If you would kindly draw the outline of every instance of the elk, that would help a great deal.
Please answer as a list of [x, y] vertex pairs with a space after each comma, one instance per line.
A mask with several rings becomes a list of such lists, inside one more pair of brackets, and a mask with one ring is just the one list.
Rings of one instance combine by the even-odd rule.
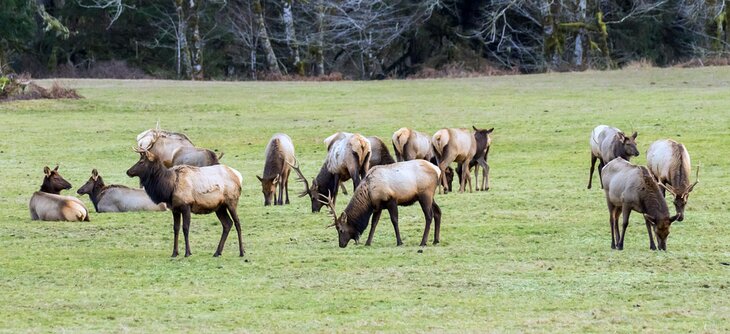
[[319, 200], [321, 196], [331, 196], [333, 204], [336, 199], [339, 183], [336, 179], [334, 174], [330, 173], [327, 169], [326, 162], [322, 165], [318, 174], [312, 181], [312, 185], [310, 186], [306, 178], [301, 171], [298, 161], [289, 165], [295, 172], [298, 175], [297, 180], [304, 183], [304, 190], [297, 196], [300, 197], [309, 196], [311, 201], [311, 208], [313, 213], [321, 211], [322, 204]]
[[391, 164], [395, 162], [388, 149], [388, 148], [381, 139], [375, 136], [370, 136], [366, 138], [369, 141], [371, 149], [371, 153], [369, 163], [369, 167], [371, 168], [375, 166]]
[[171, 165], [175, 151], [182, 147], [194, 148], [195, 146], [185, 134], [166, 131], [159, 128], [159, 122], [157, 128], [144, 131], [137, 136], [137, 143], [138, 147], [147, 149], [164, 162], [166, 161]]
[[431, 143], [431, 137], [418, 131], [403, 127], [396, 131], [392, 137], [392, 142], [397, 161], [399, 162], [417, 159], [422, 159], [430, 161], [436, 161]]
[[328, 172], [334, 175], [336, 184], [347, 181], [351, 178], [353, 181], [353, 189], [357, 188], [361, 180], [365, 175], [369, 169], [371, 150], [370, 142], [366, 138], [359, 134], [355, 134], [344, 132], [338, 132], [325, 139], [324, 142], [328, 149], [328, 154], [325, 163]]
[[604, 166], [609, 162], [619, 157], [629, 161], [632, 156], [639, 156], [636, 142], [637, 132], [633, 132], [632, 136], [627, 136], [619, 129], [605, 125], [598, 125], [593, 131], [590, 138], [591, 154], [591, 162], [589, 180], [587, 188], [591, 190], [592, 184], [592, 178], [596, 161], [599, 160], [598, 170], [599, 176], [599, 180], [602, 179], [601, 173]]
[[339, 238], [339, 246], [344, 249], [351, 240], [359, 241], [360, 236], [367, 227], [368, 221], [372, 215], [371, 226], [366, 245], [371, 245], [374, 233], [383, 209], [388, 209], [394, 229], [398, 246], [403, 245], [398, 226], [398, 206], [408, 206], [416, 202], [420, 204], [425, 217], [425, 227], [420, 246], [425, 246], [427, 241], [431, 222], [435, 221], [434, 237], [433, 244], [439, 244], [441, 219], [441, 210], [434, 199], [441, 172], [438, 167], [424, 160], [413, 160], [374, 167], [366, 176], [361, 186], [357, 187], [352, 198], [342, 214], [338, 216], [336, 212], [333, 198], [322, 196], [327, 200], [322, 202], [328, 206], [334, 221], [330, 226], [336, 226]]
[[[658, 250], [666, 250], [666, 243], [671, 224], [677, 219], [678, 215], [670, 217], [668, 208], [660, 189], [648, 168], [632, 164], [622, 158], [618, 158], [611, 161], [603, 167], [602, 185], [605, 192], [610, 218], [609, 220], [612, 234], [611, 249], [623, 250], [625, 233], [629, 222], [629, 216], [632, 210], [643, 214], [648, 232], [651, 250], [657, 250], [652, 233], [656, 235]], [[618, 216], [623, 215], [623, 229], [619, 235]]]
[[[451, 128], [438, 130], [432, 137], [432, 144], [441, 174], [445, 176], [445, 169], [453, 162], [457, 162], [461, 167], [460, 187], [459, 192], [465, 192], [466, 182], [469, 182], [470, 192], [472, 191], [471, 187], [470, 174], [469, 168], [464, 168], [463, 164], [468, 164], [475, 155], [477, 146], [475, 136], [467, 129], [460, 129]], [[441, 177], [441, 184], [444, 188], [444, 192], [448, 192], [447, 183], [445, 177]]]
[[242, 175], [234, 169], [221, 164], [212, 166], [200, 167], [181, 165], [168, 169], [154, 153], [144, 149], [134, 148], [140, 155], [138, 162], [127, 170], [127, 176], [132, 177], [138, 176], [148, 195], [156, 203], [164, 203], [171, 209], [173, 217], [174, 243], [172, 257], [176, 257], [178, 253], [178, 240], [181, 218], [185, 242], [185, 257], [190, 256], [189, 233], [191, 214], [207, 214], [215, 212], [222, 225], [222, 234], [214, 256], [220, 256], [231, 228], [234, 223], [238, 234], [239, 255], [243, 257], [244, 253], [240, 222], [236, 211], [242, 188]]
[[691, 165], [690, 156], [684, 145], [673, 140], [668, 139], [654, 141], [650, 146], [647, 152], [647, 166], [652, 173], [658, 183], [662, 188], [662, 194], [665, 195], [665, 189], [675, 196], [673, 203], [678, 215], [678, 221], [683, 221], [684, 217], [684, 210], [687, 203], [689, 194], [699, 182], [699, 166], [697, 169], [696, 181], [690, 184]]
[[165, 166], [169, 168], [170, 167], [180, 165], [185, 165], [201, 167], [216, 165], [220, 163], [219, 160], [223, 157], [224, 152], [217, 156], [214, 152], [208, 149], [193, 147], [180, 147], [174, 151], [172, 159], [164, 161]]
[[[431, 144], [431, 137], [418, 131], [403, 127], [396, 131], [392, 137], [393, 148], [398, 162], [419, 159], [427, 160], [435, 165], [439, 165], [433, 152], [433, 148]], [[447, 189], [452, 189], [452, 185], [454, 173], [452, 168], [448, 166], [444, 173], [448, 187]]]
[[[490, 170], [487, 159], [492, 140], [490, 134], [493, 132], [494, 128], [488, 129], [479, 129], [472, 125], [477, 146], [476, 153], [469, 163], [469, 168], [474, 168], [475, 178], [475, 183], [477, 183], [476, 190], [480, 191], [480, 184], [478, 180], [479, 168], [481, 165], [482, 169], [482, 176], [481, 190], [485, 191], [489, 191], [489, 170]], [[456, 172], [461, 183], [461, 164], [457, 168]]]
[[84, 204], [78, 198], [60, 195], [60, 190], [67, 190], [71, 188], [71, 184], [62, 177], [58, 172], [58, 165], [52, 171], [47, 165], [44, 169], [45, 175], [40, 190], [34, 193], [31, 198], [29, 204], [30, 215], [32, 220], [55, 221], [90, 221], [88, 211]]
[[135, 189], [120, 185], [106, 185], [101, 175], [93, 168], [91, 176], [87, 182], [76, 191], [80, 195], [88, 194], [97, 213], [106, 212], [152, 211], [165, 211], [167, 206], [163, 203], [158, 204], [154, 203], [143, 189]]
[[[261, 183], [265, 206], [271, 205], [273, 200], [273, 205], [283, 205], [283, 193], [286, 192], [286, 204], [290, 203], [288, 191], [288, 181], [290, 172], [291, 162], [295, 161], [295, 157], [294, 146], [291, 139], [288, 135], [282, 133], [278, 133], [272, 136], [265, 149], [265, 164], [262, 176], [256, 176]], [[277, 186], [278, 188], [278, 199], [277, 196]]]

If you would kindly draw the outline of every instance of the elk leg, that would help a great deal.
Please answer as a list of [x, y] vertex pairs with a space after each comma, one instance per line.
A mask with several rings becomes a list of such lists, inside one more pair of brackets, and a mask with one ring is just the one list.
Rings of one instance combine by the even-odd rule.
[[229, 205], [227, 208], [231, 218], [232, 218], [237, 232], [239, 248], [239, 256], [243, 257], [245, 253], [244, 247], [242, 239], [242, 229], [239, 218], [237, 214], [236, 205]]
[[464, 163], [460, 164], [462, 167], [462, 180], [461, 178], [459, 193], [463, 193], [465, 190], [467, 179], [467, 177], [471, 177], [469, 175], [468, 165], [463, 167]]
[[172, 257], [177, 257], [178, 255], [178, 241], [179, 233], [181, 225], [180, 220], [181, 222], [181, 213], [179, 210], [173, 209], [172, 211], [173, 217], [173, 221], [174, 241], [174, 245], [173, 250]]
[[474, 173], [475, 175], [474, 180], [476, 185], [475, 188], [476, 191], [480, 191], [480, 185], [478, 176], [479, 174], [479, 164], [475, 164], [474, 167]]
[[608, 209], [609, 213], [609, 223], [611, 231], [611, 249], [615, 249], [618, 242], [617, 223], [619, 208], [615, 207], [611, 202], [607, 200]]
[[284, 180], [284, 188], [286, 195], [285, 204], [290, 204], [288, 189], [288, 183], [290, 172], [292, 170], [287, 170]]
[[217, 211], [216, 209], [216, 215], [220, 221], [222, 226], [222, 232], [218, 247], [216, 251], [213, 256], [216, 257], [221, 256], [225, 242], [232, 226], [231, 218], [229, 217], [225, 206], [221, 206]]
[[656, 250], [656, 247], [654, 242], [654, 238], [650, 224], [647, 220], [646, 222], [646, 225], [650, 243], [650, 250]]
[[625, 204], [622, 208], [623, 228], [621, 232], [621, 237], [620, 242], [617, 249], [622, 250], [623, 248], [624, 240], [626, 231], [629, 223], [629, 218], [631, 211], [631, 207]]
[[433, 201], [432, 205], [432, 209], [434, 220], [435, 225], [434, 238], [433, 244], [435, 245], [440, 243], [440, 234], [441, 220], [441, 216], [442, 216], [440, 207], [437, 205], [435, 201]]
[[344, 195], [348, 195], [348, 193], [344, 184], [345, 183], [339, 183], [339, 187], [340, 187]]
[[371, 222], [371, 227], [369, 233], [368, 238], [365, 245], [370, 247], [373, 238], [375, 229], [379, 221], [382, 211], [382, 209], [376, 209], [378, 210], [374, 210]]
[[478, 165], [482, 165], [481, 166], [483, 170], [482, 187], [482, 191], [488, 191], [489, 189], [489, 179], [488, 181], [489, 173], [489, 166], [486, 160], [484, 159], [479, 159], [478, 161]]
[[276, 200], [277, 201], [276, 204], [281, 205], [283, 205], [283, 190], [284, 186], [283, 179], [283, 175], [280, 174], [280, 179], [277, 185], [278, 191], [278, 196]]
[[598, 171], [599, 177], [599, 181], [601, 189], [603, 189], [602, 178], [602, 170], [605, 165], [605, 164], [602, 159], [599, 159]]
[[397, 243], [397, 247], [398, 246], [404, 245], [403, 244], [400, 234], [398, 224], [398, 211], [397, 202], [393, 200], [391, 200], [388, 204], [388, 210], [390, 217], [391, 221], [393, 225], [396, 236]]
[[[426, 245], [431, 223], [433, 219], [433, 199], [422, 195], [419, 199], [419, 203], [421, 207], [424, 214], [425, 222], [424, 232], [422, 238], [420, 246], [422, 247]], [[435, 236], [434, 243], [436, 243], [436, 238]]]
[[185, 244], [186, 248], [185, 257], [192, 255], [191, 250], [190, 252], [189, 237], [189, 230], [190, 226], [191, 214], [190, 207], [186, 206], [182, 208], [182, 218], [183, 222], [182, 227], [185, 240]]
[[[587, 189], [591, 189], [592, 185], [592, 178], [594, 171], [595, 165], [597, 158], [598, 157], [594, 156], [591, 152], [591, 162], [590, 167], [589, 180], [588, 184]], [[600, 166], [599, 168], [599, 174], [600, 172]]]

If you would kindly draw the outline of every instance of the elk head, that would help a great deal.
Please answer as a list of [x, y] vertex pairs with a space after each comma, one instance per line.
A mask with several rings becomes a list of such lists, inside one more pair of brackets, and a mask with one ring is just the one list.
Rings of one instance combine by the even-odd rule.
[[140, 154], [140, 158], [137, 163], [128, 169], [126, 173], [130, 177], [139, 176], [141, 180], [143, 176], [147, 175], [150, 169], [156, 165], [161, 163], [156, 155], [146, 149], [142, 149], [138, 147], [132, 149]]
[[356, 243], [358, 243], [360, 235], [353, 226], [347, 223], [347, 214], [343, 212], [339, 217], [336, 213], [335, 206], [332, 197], [319, 194], [320, 198], [317, 199], [321, 204], [325, 205], [329, 208], [329, 212], [335, 221], [326, 227], [335, 227], [338, 233], [339, 241], [339, 247], [344, 248], [348, 245], [349, 241], [354, 239]]
[[104, 184], [103, 180], [96, 169], [92, 169], [92, 174], [88, 181], [82, 186], [77, 190], [77, 194], [81, 195], [86, 194], [90, 194], [97, 188], [103, 188]]
[[675, 215], [670, 217], [666, 217], [658, 220], [654, 217], [647, 214], [643, 214], [645, 219], [652, 227], [656, 236], [657, 246], [658, 250], [666, 251], [666, 243], [669, 233], [669, 229], [672, 223], [677, 220], [679, 215]]
[[300, 170], [298, 161], [295, 159], [295, 164], [288, 163], [297, 174], [297, 181], [304, 182], [304, 190], [297, 196], [299, 197], [310, 196], [312, 212], [319, 212], [323, 204], [319, 200], [319, 191], [318, 186], [315, 179], [313, 180], [311, 188], [306, 178]]
[[59, 166], [56, 166], [52, 171], [47, 165], [44, 169], [44, 179], [40, 189], [42, 192], [46, 192], [59, 195], [60, 191], [69, 189], [72, 187], [70, 183], [61, 176], [58, 172]]
[[673, 201], [678, 217], [677, 221], [683, 221], [684, 217], [684, 210], [687, 203], [689, 194], [699, 182], [699, 170], [700, 168], [698, 164], [696, 177], [696, 181], [691, 185], [684, 190], [685, 191], [680, 191], [676, 189], [671, 185], [660, 183], [658, 184], [667, 191], [671, 193], [675, 197]]
[[639, 134], [637, 132], [633, 132], [632, 136], [627, 136], [622, 133], [618, 134], [620, 141], [621, 139], [621, 144], [625, 153], [627, 157], [638, 156], [640, 155], [637, 146], [636, 142], [636, 138]]
[[262, 192], [264, 196], [264, 205], [267, 206], [271, 205], [272, 201], [275, 196], [276, 188], [280, 181], [280, 177], [281, 176], [277, 175], [273, 178], [263, 178], [256, 175], [257, 179], [261, 182], [262, 188]]

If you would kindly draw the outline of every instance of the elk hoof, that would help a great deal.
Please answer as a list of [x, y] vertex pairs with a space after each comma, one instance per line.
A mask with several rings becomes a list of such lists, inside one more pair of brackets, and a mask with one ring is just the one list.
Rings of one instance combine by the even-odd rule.
[[222, 253], [216, 252], [213, 254], [213, 257], [219, 257], [221, 254]]
[[192, 255], [192, 253], [190, 252], [186, 252], [185, 257], [188, 257]]
[[173, 252], [171, 256], [173, 258], [177, 257], [178, 255], [178, 253], [177, 252]]
[[441, 242], [438, 240], [434, 240], [433, 243], [433, 245], [437, 245]]

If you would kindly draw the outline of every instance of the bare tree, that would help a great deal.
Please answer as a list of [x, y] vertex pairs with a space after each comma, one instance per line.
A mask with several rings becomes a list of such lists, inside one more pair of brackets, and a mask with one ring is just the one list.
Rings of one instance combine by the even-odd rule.
[[203, 40], [201, 39], [200, 28], [200, 10], [196, 4], [196, 0], [189, 0], [189, 24], [192, 31], [192, 46], [193, 46], [191, 59], [192, 65], [192, 73], [191, 78], [194, 80], [204, 80], [203, 61]]
[[243, 58], [243, 63], [248, 62], [250, 77], [256, 80], [257, 62], [256, 50], [258, 49], [259, 39], [258, 24], [255, 23], [255, 15], [251, 2], [247, 0], [231, 0], [228, 4], [224, 17], [227, 31], [231, 34], [241, 50], [240, 54]]
[[121, 15], [125, 8], [130, 8], [130, 6], [123, 4], [122, 0], [77, 0], [78, 5], [85, 8], [94, 8], [108, 10], [111, 12], [112, 16], [111, 16], [109, 24], [107, 28], [111, 27], [114, 23]]
[[253, 10], [255, 15], [254, 18], [257, 25], [257, 29], [266, 58], [267, 65], [270, 72], [275, 75], [281, 75], [281, 71], [279, 67], [278, 61], [271, 43], [264, 18], [264, 9], [260, 0], [253, 0]]

